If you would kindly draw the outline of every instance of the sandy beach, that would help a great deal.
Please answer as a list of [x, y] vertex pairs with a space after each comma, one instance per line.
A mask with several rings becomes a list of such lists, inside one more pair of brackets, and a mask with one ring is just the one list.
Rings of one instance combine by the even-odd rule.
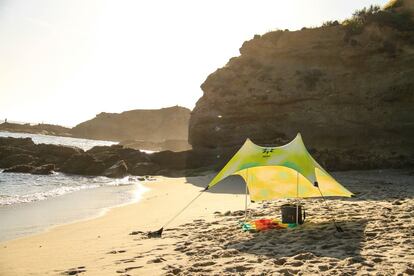
[[[363, 171], [341, 172], [333, 175], [357, 196], [353, 199], [329, 199], [332, 212], [327, 211], [320, 198], [304, 200], [308, 215], [305, 224], [298, 228], [274, 230], [258, 233], [242, 233], [239, 222], [244, 219], [244, 186], [239, 177], [232, 177], [205, 193], [189, 208], [166, 228], [162, 238], [148, 239], [144, 233], [129, 234], [134, 231], [157, 230], [191, 200], [206, 185], [213, 175], [184, 178], [171, 178], [159, 177], [145, 184], [149, 189], [140, 202], [112, 209], [102, 217], [55, 227], [43, 233], [6, 242], [0, 244], [0, 275], [150, 275], [356, 275], [414, 275], [414, 261], [414, 177], [412, 171], [389, 170], [385, 171]], [[254, 218], [279, 217], [279, 206], [288, 200], [277, 200], [270, 202], [249, 204], [249, 217]], [[330, 219], [332, 213], [345, 231], [337, 233]]]
[[98, 276], [217, 275], [329, 275], [414, 276], [414, 0], [326, 1], [136, 1], [40, 1], [0, 1], [0, 192], [0, 276], [94, 275]]

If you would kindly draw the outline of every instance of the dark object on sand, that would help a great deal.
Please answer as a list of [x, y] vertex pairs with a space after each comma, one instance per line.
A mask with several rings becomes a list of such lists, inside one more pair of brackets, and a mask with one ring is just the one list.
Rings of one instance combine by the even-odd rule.
[[161, 228], [160, 229], [156, 231], [152, 231], [148, 232], [147, 236], [149, 237], [147, 238], [160, 238], [162, 236], [163, 228], [163, 227]]
[[144, 232], [142, 231], [134, 231], [130, 233], [129, 234], [129, 235], [133, 235], [144, 234]]
[[305, 210], [303, 207], [303, 213], [302, 210], [303, 205], [285, 204], [281, 206], [282, 222], [283, 223], [294, 223], [303, 224], [305, 220], [306, 216]]

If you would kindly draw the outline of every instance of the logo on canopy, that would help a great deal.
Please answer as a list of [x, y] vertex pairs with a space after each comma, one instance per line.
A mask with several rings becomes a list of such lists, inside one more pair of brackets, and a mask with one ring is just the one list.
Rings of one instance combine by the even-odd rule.
[[271, 148], [264, 148], [262, 152], [262, 157], [266, 157], [264, 158], [270, 157], [273, 152], [273, 149]]

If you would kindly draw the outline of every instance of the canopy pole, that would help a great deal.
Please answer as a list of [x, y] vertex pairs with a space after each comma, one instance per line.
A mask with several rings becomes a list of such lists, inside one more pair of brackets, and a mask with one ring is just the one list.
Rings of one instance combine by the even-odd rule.
[[245, 184], [245, 218], [244, 220], [246, 223], [247, 219], [247, 198], [248, 186], [247, 184], [249, 180], [249, 173], [248, 175], [249, 170], [247, 167], [247, 180]]
[[299, 204], [299, 200], [298, 193], [299, 195], [298, 191], [299, 191], [298, 185], [299, 179], [299, 174], [297, 170], [297, 194], [296, 209], [296, 223], [298, 226], [299, 218], [298, 220], [299, 212], [299, 208], [298, 210]]

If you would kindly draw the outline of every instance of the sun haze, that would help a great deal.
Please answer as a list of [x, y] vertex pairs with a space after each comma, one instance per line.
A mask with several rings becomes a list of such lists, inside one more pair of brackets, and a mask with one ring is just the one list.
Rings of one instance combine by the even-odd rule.
[[207, 76], [218, 68], [224, 66], [231, 57], [239, 55], [238, 50], [244, 41], [250, 39], [256, 34], [262, 34], [275, 29], [297, 30], [304, 26], [309, 27], [318, 26], [329, 20], [341, 20], [351, 16], [354, 11], [370, 5], [383, 5], [388, 1], [336, 1], [328, 0], [308, 1], [304, 0], [290, 1], [217, 1], [74, 1], [48, 0], [30, 1], [2, 0], [0, 4], [0, 93], [0, 117], [15, 121], [55, 123], [70, 126], [91, 118], [100, 112], [120, 112], [132, 109], [158, 108], [177, 105], [193, 108], [202, 93], [200, 86]]

